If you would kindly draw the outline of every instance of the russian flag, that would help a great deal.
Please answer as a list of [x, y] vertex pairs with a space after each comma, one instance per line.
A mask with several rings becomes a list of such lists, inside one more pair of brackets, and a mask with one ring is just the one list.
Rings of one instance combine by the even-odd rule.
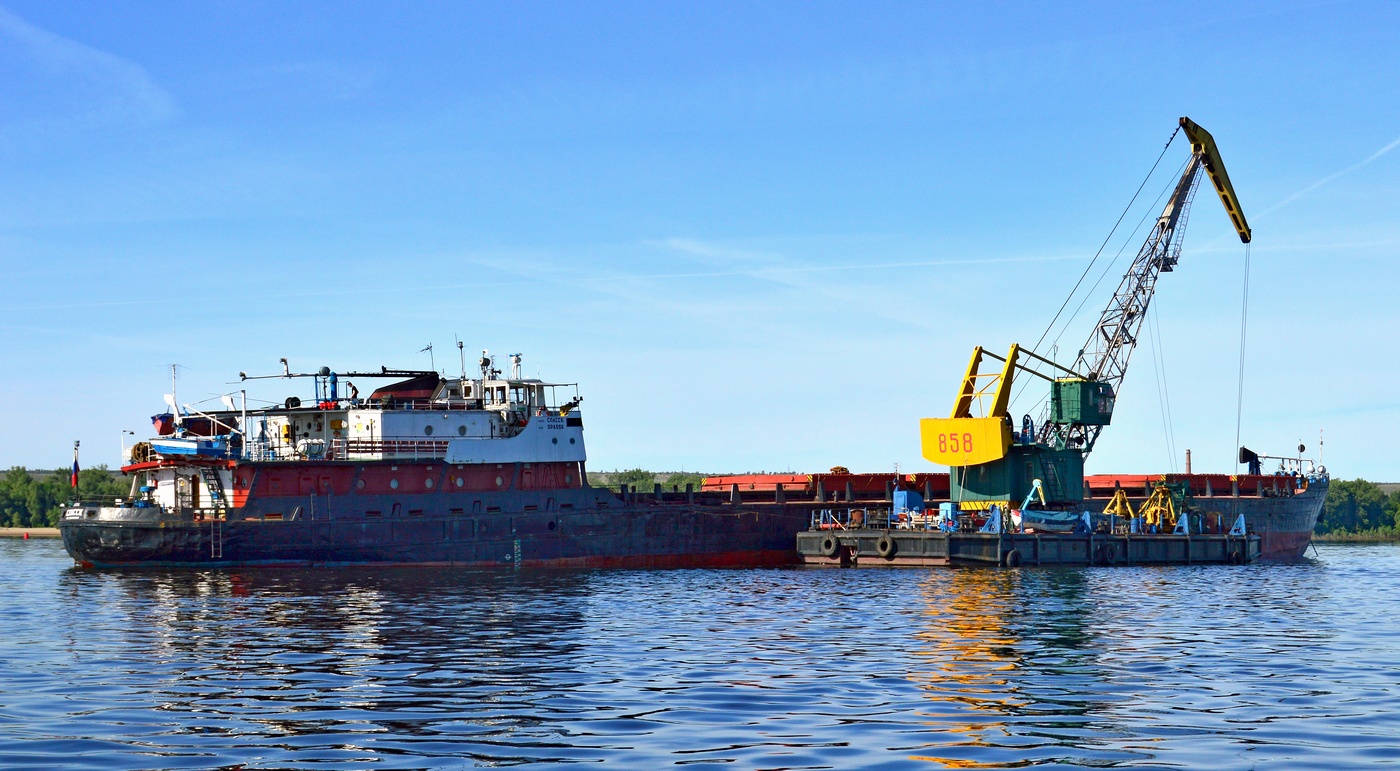
[[79, 463], [76, 454], [72, 465], [71, 480], [71, 487], [74, 488], [78, 487]]

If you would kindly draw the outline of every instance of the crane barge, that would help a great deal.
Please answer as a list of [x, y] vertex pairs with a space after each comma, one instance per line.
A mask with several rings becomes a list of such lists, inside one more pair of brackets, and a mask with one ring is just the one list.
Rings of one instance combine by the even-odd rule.
[[[1178, 126], [1191, 143], [1191, 154], [1161, 213], [1074, 361], [1066, 366], [1015, 343], [1004, 357], [975, 346], [949, 417], [922, 419], [919, 425], [923, 458], [948, 467], [947, 498], [933, 515], [930, 500], [915, 501], [891, 494], [888, 514], [874, 518], [862, 511], [858, 528], [837, 514], [798, 537], [804, 560], [818, 564], [850, 563], [864, 553], [890, 561], [930, 565], [957, 559], [960, 547], [969, 561], [1017, 562], [1027, 554], [1059, 561], [1250, 561], [1256, 557], [1298, 557], [1309, 542], [1329, 482], [1324, 468], [1305, 466], [1300, 456], [1285, 478], [1274, 477], [1267, 488], [1255, 467], [1256, 497], [1237, 475], [1198, 478], [1085, 477], [1085, 461], [1103, 430], [1111, 423], [1118, 396], [1160, 277], [1177, 267], [1191, 204], [1203, 178], [1209, 179], [1242, 243], [1248, 244], [1253, 236], [1212, 135], [1185, 116]], [[1048, 385], [1047, 408], [1038, 428], [1028, 414], [1017, 430], [1009, 409], [1014, 386], [1033, 376]], [[1099, 512], [1090, 510], [1095, 489], [1112, 483], [1109, 499]], [[1046, 541], [1045, 535], [1071, 536], [1069, 541]], [[1256, 454], [1240, 447], [1241, 463]]]

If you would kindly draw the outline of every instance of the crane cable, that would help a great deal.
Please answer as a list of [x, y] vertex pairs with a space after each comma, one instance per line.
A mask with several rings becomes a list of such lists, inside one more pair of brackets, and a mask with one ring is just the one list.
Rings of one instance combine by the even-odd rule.
[[[1039, 352], [1040, 347], [1068, 305], [1072, 301], [1081, 285], [1092, 269], [1142, 191], [1155, 172], [1162, 159], [1174, 140], [1175, 136], [1180, 132], [1180, 125], [1172, 132], [1159, 155], [1130, 200], [1092, 258], [1054, 316], [1045, 329], [1035, 345], [1030, 350], [1034, 352]], [[1013, 394], [1012, 403], [1017, 403], [1025, 388], [1025, 384], [1023, 382]], [[1088, 298], [1087, 293], [1071, 317], [1076, 316]], [[1115, 256], [1114, 262], [1121, 256], [1122, 252], [1126, 247], [1127, 241]], [[1103, 280], [1102, 274], [1095, 283], [1094, 288]], [[1150, 208], [1143, 218], [1143, 222], [1151, 212]], [[1140, 228], [1142, 223], [1140, 221], [1138, 227]], [[1070, 321], [1066, 321], [1067, 328]], [[1138, 232], [1136, 227], [1134, 233]], [[1063, 335], [1064, 330], [1059, 334]], [[1057, 335], [1056, 344], [1059, 337]]]
[[1138, 224], [1125, 240], [1112, 260], [1105, 267], [1098, 278], [1081, 299], [1079, 304], [1051, 343], [1055, 345], [1068, 330], [1070, 325], [1084, 307], [1097, 288], [1113, 269], [1124, 254], [1127, 247], [1144, 223], [1152, 217], [1158, 203], [1175, 185], [1177, 179], [1190, 161], [1189, 157], [1166, 182], [1162, 190], [1149, 207], [1148, 206]]
[[1031, 350], [1036, 351], [1054, 326], [1056, 322], [1073, 297], [1095, 263], [1154, 172], [1169, 147], [1180, 130], [1180, 125], [1172, 133], [1155, 162], [1099, 248], [1094, 257], [1086, 267], [1069, 294], [1047, 327]]
[[1251, 254], [1251, 244], [1246, 241], [1243, 288], [1237, 388], [1237, 414], [1234, 464], [1237, 471], [1240, 462], [1239, 453], [1241, 429], [1245, 364], [1246, 341]]
[[[1115, 254], [1112, 260], [1108, 263], [1100, 274], [1098, 278], [1081, 299], [1075, 310], [1066, 321], [1057, 334], [1055, 338], [1051, 340], [1052, 346], [1057, 346], [1060, 339], [1068, 330], [1070, 325], [1087, 303], [1097, 288], [1107, 276], [1123, 255], [1128, 245], [1139, 231], [1144, 223], [1152, 216], [1156, 208], [1157, 204], [1168, 191], [1174, 186], [1176, 178], [1180, 176], [1181, 173], [1190, 159], [1188, 158], [1167, 181], [1165, 185], [1158, 195], [1146, 209], [1142, 217]], [[1019, 398], [1027, 387], [1027, 383], [1023, 381], [1016, 390], [1012, 400], [1013, 405], [1019, 402]], [[1048, 402], [1048, 395], [1035, 403]], [[1065, 303], [1073, 299], [1074, 293], [1072, 292]], [[1093, 265], [1092, 260], [1090, 264], [1086, 269], [1086, 273]], [[1075, 358], [1076, 365], [1078, 361], [1078, 357]], [[1062, 305], [1061, 312], [1065, 309]], [[1054, 320], [1051, 325], [1053, 328]], [[1149, 180], [1151, 175], [1149, 171]], [[1083, 278], [1081, 275], [1081, 282]]]
[[1174, 421], [1171, 410], [1167, 377], [1167, 371], [1160, 327], [1159, 302], [1149, 305], [1146, 317], [1149, 341], [1151, 344], [1155, 378], [1158, 392], [1159, 408], [1163, 423], [1165, 446], [1169, 456], [1169, 466], [1175, 474], [1177, 454], [1174, 433]]

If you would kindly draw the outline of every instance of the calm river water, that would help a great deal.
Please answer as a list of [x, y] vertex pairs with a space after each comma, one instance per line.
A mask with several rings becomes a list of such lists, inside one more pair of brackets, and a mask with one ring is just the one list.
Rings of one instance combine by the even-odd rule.
[[680, 765], [747, 769], [1000, 767], [1357, 768], [1400, 761], [1400, 545], [1319, 546], [1319, 558], [1299, 564], [1170, 568], [545, 572], [485, 572], [436, 569], [95, 572], [74, 569], [56, 541], [0, 541], [0, 768], [465, 768], [488, 765], [593, 763], [635, 768]]

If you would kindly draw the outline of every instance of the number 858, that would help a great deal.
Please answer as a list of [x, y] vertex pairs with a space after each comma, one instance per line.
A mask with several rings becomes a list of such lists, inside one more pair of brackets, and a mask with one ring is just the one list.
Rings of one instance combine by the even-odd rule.
[[972, 435], [969, 433], [958, 434], [955, 433], [951, 434], [938, 434], [938, 445], [939, 451], [945, 453], [949, 452], [958, 453], [971, 453], [973, 449], [973, 444]]

